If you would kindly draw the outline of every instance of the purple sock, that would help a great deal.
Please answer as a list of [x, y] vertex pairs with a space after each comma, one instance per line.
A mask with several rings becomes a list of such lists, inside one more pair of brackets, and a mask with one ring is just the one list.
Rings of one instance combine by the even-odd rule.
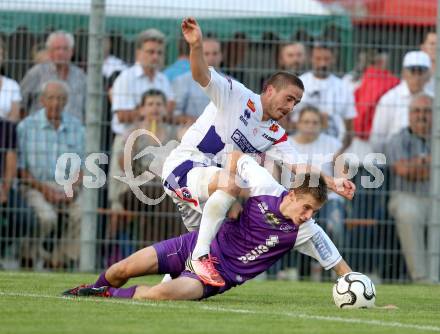
[[96, 288], [98, 288], [104, 286], [108, 286], [110, 287], [111, 285], [107, 280], [105, 277], [105, 273], [107, 272], [103, 271], [105, 272], [101, 273], [97, 280], [91, 287]]
[[131, 299], [136, 291], [137, 285], [127, 288], [116, 288], [110, 287], [108, 290], [109, 293], [112, 298], [122, 298]]

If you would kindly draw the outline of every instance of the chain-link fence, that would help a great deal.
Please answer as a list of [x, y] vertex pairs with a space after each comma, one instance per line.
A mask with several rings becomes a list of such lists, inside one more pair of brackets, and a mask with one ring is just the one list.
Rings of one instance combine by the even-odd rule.
[[[438, 281], [439, 246], [436, 242], [438, 225], [435, 201], [437, 173], [435, 152], [436, 115], [432, 113], [434, 104], [437, 43], [436, 29], [437, 1], [347, 1], [339, 0], [277, 1], [138, 1], [17, 1], [0, 2], [0, 170], [1, 174], [0, 241], [0, 263], [5, 269], [62, 270], [96, 270], [106, 267], [145, 246], [187, 232], [173, 199], [163, 193], [161, 167], [166, 156], [202, 113], [210, 100], [191, 78], [187, 44], [181, 35], [181, 19], [186, 16], [195, 16], [203, 29], [205, 58], [208, 64], [224, 75], [241, 82], [256, 93], [260, 93], [270, 75], [280, 69], [300, 75], [305, 87], [303, 99], [290, 115], [280, 121], [296, 149], [313, 163], [319, 163], [327, 174], [348, 175], [358, 187], [354, 199], [349, 202], [334, 194], [316, 217], [354, 270], [367, 273], [379, 281]], [[267, 272], [270, 277], [325, 279], [326, 275], [314, 261], [292, 251]], [[137, 190], [150, 199], [159, 199], [155, 205], [148, 205], [137, 196]], [[139, 129], [145, 136], [134, 137]], [[157, 147], [145, 153], [145, 147]]]

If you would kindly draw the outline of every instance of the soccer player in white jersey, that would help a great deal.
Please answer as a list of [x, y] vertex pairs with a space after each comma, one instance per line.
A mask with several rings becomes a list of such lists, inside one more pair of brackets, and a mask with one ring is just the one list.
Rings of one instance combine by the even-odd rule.
[[[202, 32], [195, 19], [188, 18], [182, 21], [182, 30], [185, 40], [190, 44], [190, 58], [192, 75], [212, 101], [198, 119], [188, 130], [182, 139], [181, 144], [173, 151], [164, 163], [162, 175], [165, 189], [177, 205], [186, 228], [191, 231], [200, 227], [197, 241], [190, 263], [191, 269], [207, 284], [215, 286], [224, 286], [225, 282], [214, 266], [210, 255], [210, 245], [235, 199], [234, 187], [228, 180], [225, 185], [220, 181], [234, 179], [224, 175], [229, 173], [221, 168], [225, 163], [226, 153], [234, 150], [257, 154], [264, 152], [273, 159], [281, 161], [295, 173], [297, 166], [297, 152], [287, 139], [287, 135], [277, 122], [292, 110], [295, 105], [300, 102], [304, 89], [302, 82], [297, 76], [286, 72], [277, 72], [269, 78], [261, 95], [256, 94], [240, 83], [220, 75], [213, 69], [208, 67], [203, 57]], [[353, 183], [347, 180], [336, 180], [326, 175], [325, 180], [330, 189], [349, 199], [353, 197], [355, 187]], [[311, 166], [307, 166], [304, 172], [311, 171]]]

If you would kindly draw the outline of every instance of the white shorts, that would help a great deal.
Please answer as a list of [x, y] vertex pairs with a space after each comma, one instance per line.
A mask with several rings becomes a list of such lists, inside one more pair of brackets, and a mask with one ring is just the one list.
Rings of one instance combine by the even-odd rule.
[[186, 160], [175, 167], [169, 175], [163, 177], [165, 191], [172, 199], [177, 206], [182, 218], [184, 224], [189, 231], [197, 230], [199, 226], [204, 205], [209, 197], [209, 192], [208, 187], [210, 182], [214, 176], [222, 168], [215, 166], [209, 166], [199, 162], [195, 162], [190, 160]]

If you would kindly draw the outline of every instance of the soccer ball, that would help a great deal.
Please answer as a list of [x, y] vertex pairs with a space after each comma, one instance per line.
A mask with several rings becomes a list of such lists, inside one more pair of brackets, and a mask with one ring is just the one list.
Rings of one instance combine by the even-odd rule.
[[333, 288], [333, 298], [335, 303], [338, 308], [350, 308], [354, 309], [359, 308], [371, 308], [375, 306], [375, 302], [376, 292], [375, 287], [371, 280], [364, 274], [356, 272], [351, 272], [339, 277]]

